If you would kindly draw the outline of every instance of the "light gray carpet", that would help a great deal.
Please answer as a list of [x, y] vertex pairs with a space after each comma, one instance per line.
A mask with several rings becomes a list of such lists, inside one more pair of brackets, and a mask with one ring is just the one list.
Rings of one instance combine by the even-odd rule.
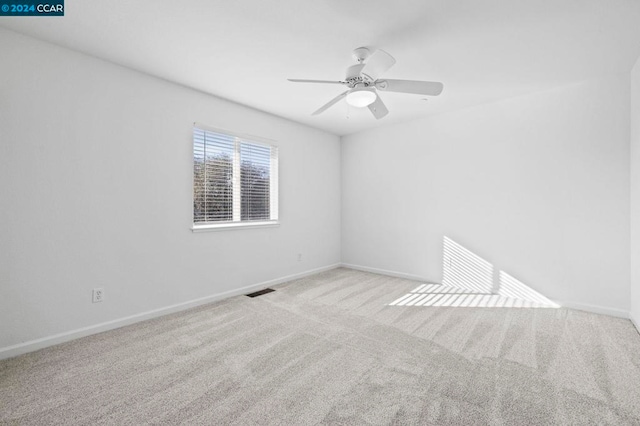
[[399, 424], [433, 425], [640, 424], [640, 336], [628, 320], [564, 309], [435, 307], [429, 306], [388, 306], [417, 286], [416, 282], [344, 269], [337, 269], [276, 287], [278, 291], [252, 299], [242, 296], [68, 343], [0, 362], [0, 422], [12, 424], [238, 424], [334, 425]]

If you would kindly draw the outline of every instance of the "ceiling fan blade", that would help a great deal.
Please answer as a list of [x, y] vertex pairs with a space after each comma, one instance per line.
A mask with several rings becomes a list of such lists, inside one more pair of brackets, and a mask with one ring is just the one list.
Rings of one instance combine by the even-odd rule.
[[346, 82], [342, 81], [338, 81], [318, 80], [298, 79], [289, 79], [287, 80], [291, 82], [302, 83], [318, 83], [339, 84], [346, 84]]
[[317, 115], [323, 112], [345, 97], [349, 91], [349, 89], [341, 94], [334, 98], [326, 104], [319, 108], [319, 109], [312, 113], [312, 115]]
[[396, 61], [391, 55], [384, 51], [380, 49], [378, 49], [367, 59], [361, 73], [373, 81], [377, 80], [378, 77], [393, 66]]
[[371, 104], [368, 107], [376, 119], [380, 119], [387, 115], [388, 114], [388, 110], [383, 102], [379, 96], [377, 95], [375, 101]]
[[405, 93], [426, 95], [435, 96], [439, 95], [443, 89], [443, 84], [439, 82], [404, 80], [385, 79], [383, 80], [379, 80], [375, 82], [375, 87], [380, 90], [384, 91]]

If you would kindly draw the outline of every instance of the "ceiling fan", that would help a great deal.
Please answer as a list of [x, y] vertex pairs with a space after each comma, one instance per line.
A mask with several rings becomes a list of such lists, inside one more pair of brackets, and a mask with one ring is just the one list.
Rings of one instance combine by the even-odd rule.
[[372, 54], [367, 47], [359, 47], [353, 51], [353, 57], [358, 63], [347, 68], [345, 80], [341, 81], [294, 79], [287, 80], [298, 83], [309, 83], [340, 84], [346, 86], [350, 89], [342, 93], [315, 111], [312, 115], [317, 115], [323, 112], [344, 98], [349, 105], [359, 108], [368, 107], [376, 119], [380, 119], [388, 114], [388, 110], [376, 90], [383, 91], [436, 96], [442, 92], [443, 84], [439, 82], [420, 81], [412, 80], [382, 79], [378, 78], [393, 66], [396, 61], [391, 55], [379, 48]]

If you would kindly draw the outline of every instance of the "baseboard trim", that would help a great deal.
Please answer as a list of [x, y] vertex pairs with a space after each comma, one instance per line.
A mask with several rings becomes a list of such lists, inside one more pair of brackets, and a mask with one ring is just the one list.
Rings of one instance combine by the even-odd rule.
[[297, 273], [232, 290], [164, 307], [93, 325], [9, 346], [0, 349], [0, 360], [9, 358], [91, 335], [119, 328], [139, 322], [182, 311], [202, 305], [215, 302], [232, 297], [257, 291], [268, 287], [340, 267], [339, 263], [334, 264]]
[[[630, 318], [629, 312], [619, 309], [606, 307], [587, 304], [574, 302], [566, 302], [554, 300], [555, 303], [565, 308], [580, 310], [593, 313], [601, 314], [628, 319]], [[387, 270], [352, 264], [342, 263], [341, 267], [384, 275], [388, 276], [408, 279], [417, 281], [428, 282], [434, 282], [422, 277], [411, 274]]]
[[416, 281], [429, 282], [433, 282], [423, 277], [416, 275], [394, 271], [387, 270], [365, 266], [345, 263], [341, 263], [340, 266], [348, 269], [352, 269], [367, 272], [394, 277], [407, 279]]
[[629, 319], [635, 327], [637, 332], [640, 334], [640, 323], [635, 320], [632, 315], [629, 315]]
[[[341, 265], [339, 262], [334, 264], [330, 265], [309, 270], [299, 273], [293, 274], [275, 279], [265, 281], [259, 284], [254, 285], [254, 287], [257, 286], [264, 288], [276, 285], [316, 274], [327, 271], [335, 269], [340, 267]], [[241, 294], [245, 294], [245, 290], [239, 293]]]
[[630, 319], [629, 313], [627, 311], [615, 308], [606, 307], [576, 302], [566, 302], [555, 300], [554, 302], [560, 305], [561, 307], [566, 308], [584, 311], [592, 313], [607, 315], [626, 319]]

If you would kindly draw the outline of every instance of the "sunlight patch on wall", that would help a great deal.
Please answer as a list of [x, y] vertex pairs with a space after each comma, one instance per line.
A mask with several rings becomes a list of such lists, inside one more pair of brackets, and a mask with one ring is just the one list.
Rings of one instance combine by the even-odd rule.
[[444, 307], [521, 308], [559, 308], [560, 306], [504, 271], [500, 270], [494, 284], [494, 266], [486, 260], [445, 236], [443, 242], [443, 284], [421, 284], [405, 295], [390, 303], [389, 306], [421, 306]]
[[443, 243], [443, 278], [442, 285], [451, 286], [467, 289], [476, 293], [484, 293], [491, 294], [493, 287], [493, 265], [479, 256], [449, 238], [445, 236]]
[[498, 294], [502, 296], [529, 301], [541, 305], [548, 305], [552, 307], [558, 307], [558, 305], [539, 293], [515, 278], [503, 271], [499, 271], [499, 285]]

